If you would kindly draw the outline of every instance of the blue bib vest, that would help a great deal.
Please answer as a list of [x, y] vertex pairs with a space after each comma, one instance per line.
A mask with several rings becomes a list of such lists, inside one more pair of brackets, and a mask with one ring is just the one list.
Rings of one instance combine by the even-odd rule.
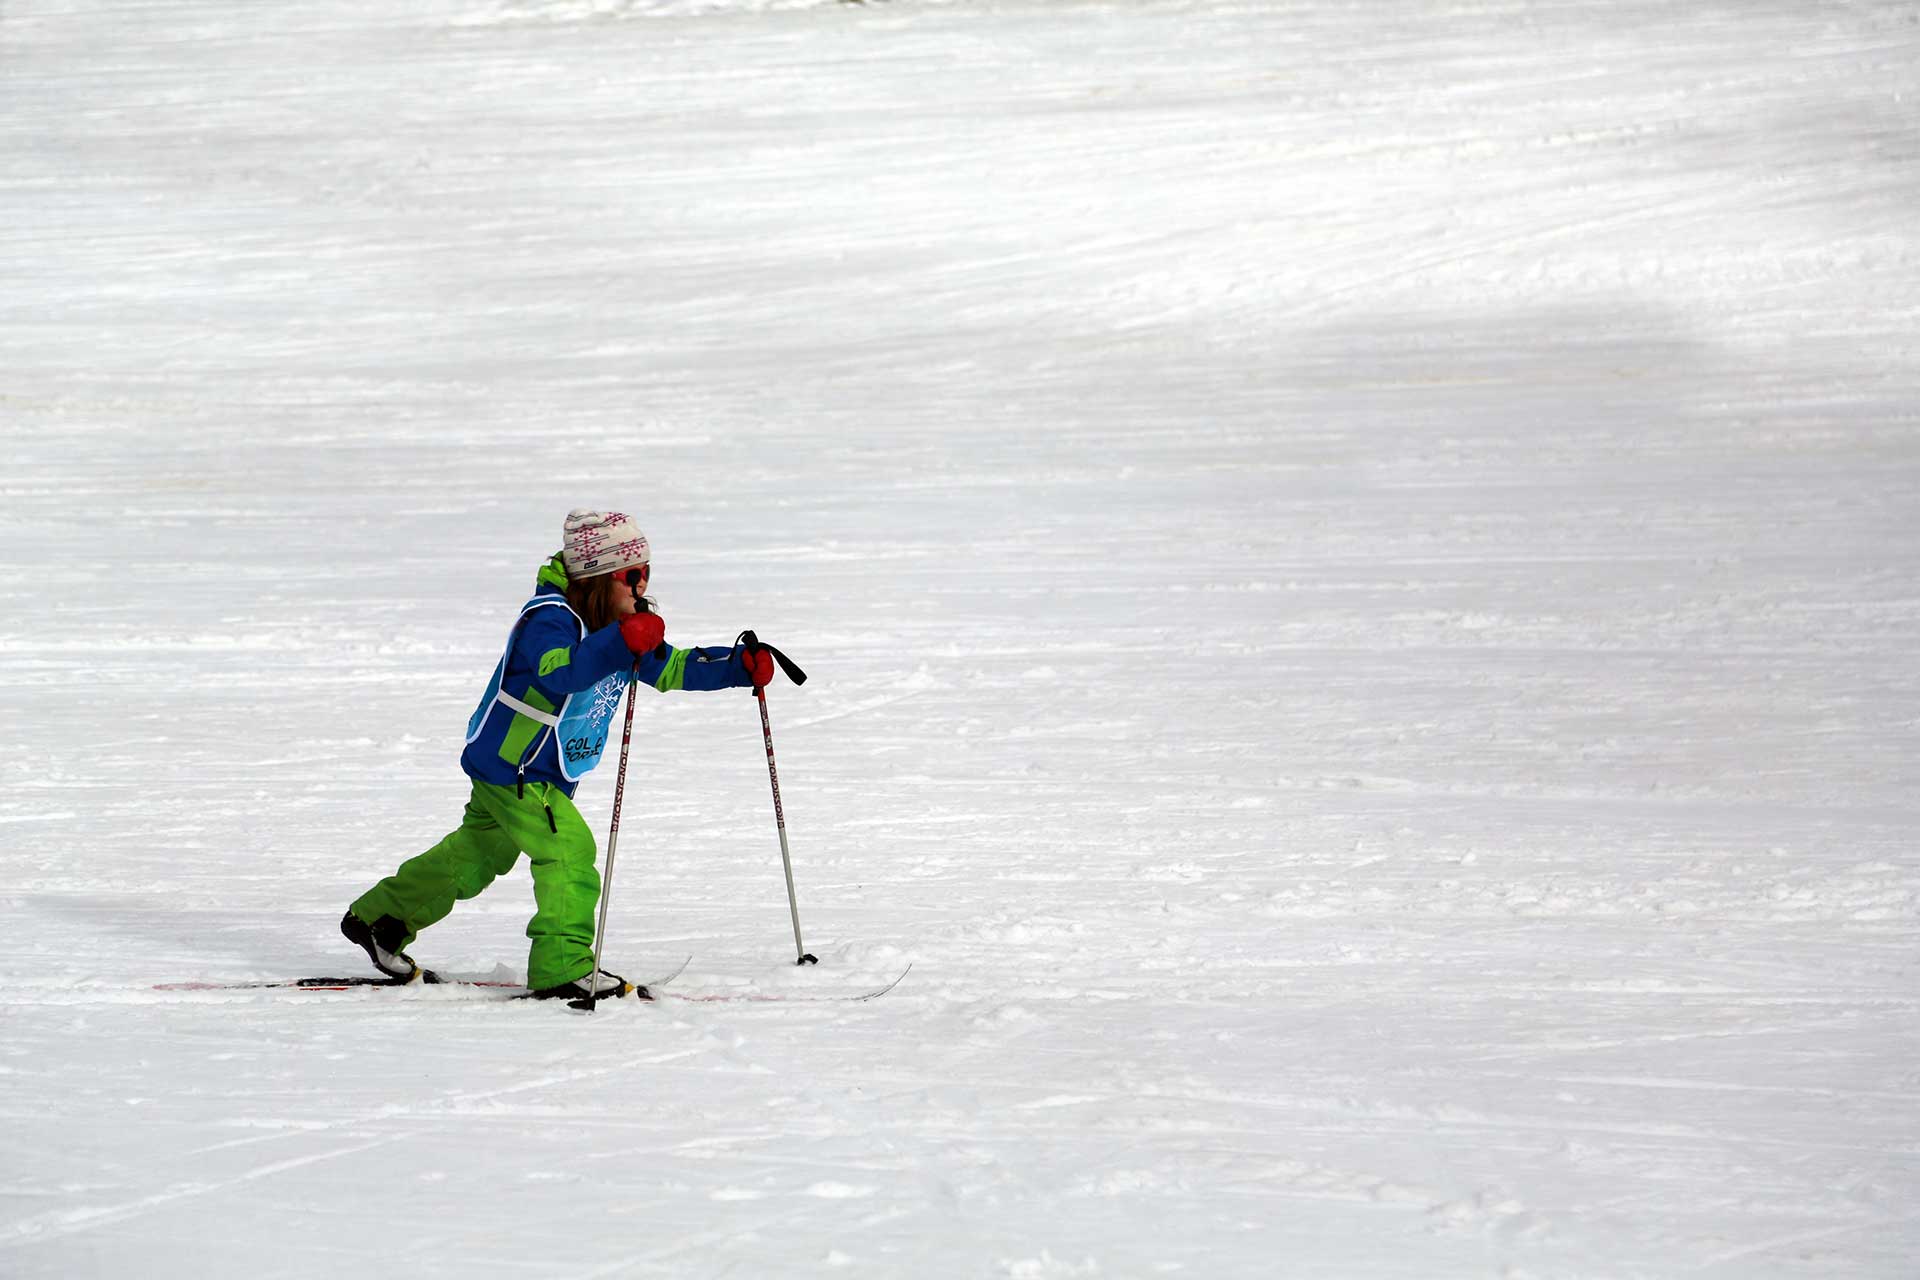
[[559, 774], [570, 784], [575, 784], [596, 766], [604, 753], [611, 723], [630, 680], [627, 672], [612, 673], [583, 691], [564, 697], [557, 707], [530, 685], [517, 696], [503, 687], [508, 665], [522, 626], [532, 611], [543, 608], [562, 608], [574, 621], [577, 640], [586, 638], [586, 626], [563, 598], [543, 594], [528, 601], [522, 609], [481, 701], [470, 719], [466, 741], [470, 747], [483, 737], [499, 741], [498, 757], [512, 766], [523, 780], [527, 769], [553, 742]]

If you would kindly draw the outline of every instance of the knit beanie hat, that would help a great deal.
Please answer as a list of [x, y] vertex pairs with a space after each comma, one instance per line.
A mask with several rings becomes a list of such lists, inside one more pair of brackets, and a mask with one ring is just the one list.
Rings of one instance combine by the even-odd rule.
[[598, 576], [650, 562], [650, 549], [646, 537], [628, 514], [580, 508], [570, 512], [565, 519], [562, 556], [568, 575], [576, 579]]

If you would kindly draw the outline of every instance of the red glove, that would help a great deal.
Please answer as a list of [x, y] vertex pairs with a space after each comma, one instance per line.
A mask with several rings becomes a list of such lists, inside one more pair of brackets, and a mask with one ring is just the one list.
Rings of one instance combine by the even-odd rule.
[[659, 647], [664, 642], [664, 622], [660, 616], [652, 613], [630, 615], [622, 619], [619, 624], [622, 640], [635, 655], [644, 655]]
[[741, 659], [755, 689], [763, 688], [772, 681], [774, 673], [774, 661], [771, 653], [767, 648], [750, 645], [742, 648]]

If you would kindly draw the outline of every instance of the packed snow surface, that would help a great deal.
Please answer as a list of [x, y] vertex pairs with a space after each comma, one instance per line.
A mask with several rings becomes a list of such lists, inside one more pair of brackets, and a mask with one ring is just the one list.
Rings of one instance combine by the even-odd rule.
[[[1920, 1222], [1920, 15], [1911, 3], [1633, 0], [734, 3], [723, 0], [12, 1], [0, 19], [0, 1243], [6, 1277], [1611, 1277], [1913, 1278]], [[363, 971], [334, 927], [347, 901], [458, 820], [464, 723], [568, 508], [629, 509], [650, 535], [670, 639], [712, 645], [751, 625], [814, 676], [769, 698], [810, 969], [795, 959], [757, 714], [745, 694], [641, 697], [607, 938], [609, 967], [686, 996], [854, 994], [913, 971], [877, 1001], [663, 1001], [580, 1014], [471, 987], [320, 993], [158, 991], [157, 984]], [[521, 868], [422, 937], [414, 955], [452, 975], [522, 978], [530, 884]], [[580, 795], [604, 834], [613, 753]]]

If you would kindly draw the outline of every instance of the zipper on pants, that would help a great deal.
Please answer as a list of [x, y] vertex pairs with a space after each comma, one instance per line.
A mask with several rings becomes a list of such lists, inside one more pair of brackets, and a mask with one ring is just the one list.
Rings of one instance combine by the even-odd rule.
[[[525, 773], [527, 760], [538, 756], [552, 730], [549, 726], [535, 744], [530, 752], [524, 753], [516, 769], [516, 799], [524, 799], [526, 786]], [[557, 835], [557, 824], [550, 802], [550, 790], [542, 793], [543, 804], [550, 831]], [[551, 788], [552, 784], [536, 784]]]

